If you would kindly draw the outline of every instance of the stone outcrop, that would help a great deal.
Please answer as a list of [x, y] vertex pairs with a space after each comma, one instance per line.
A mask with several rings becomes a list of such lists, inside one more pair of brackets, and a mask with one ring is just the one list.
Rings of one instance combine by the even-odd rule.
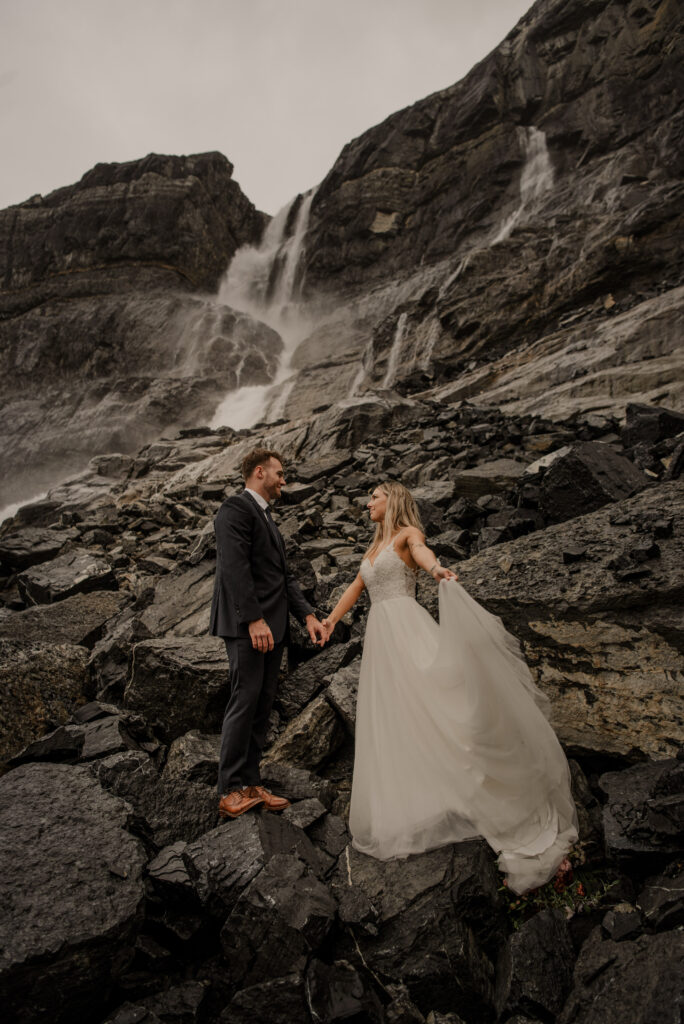
[[82, 468], [92, 454], [137, 449], [171, 423], [190, 426], [209, 417], [228, 391], [245, 384], [266, 383], [273, 378], [282, 343], [274, 331], [210, 299], [236, 248], [259, 238], [267, 218], [257, 212], [232, 179], [232, 166], [219, 152], [186, 157], [152, 155], [130, 163], [97, 165], [76, 184], [0, 211], [0, 363], [4, 478], [0, 506], [16, 496], [28, 496], [67, 472]]

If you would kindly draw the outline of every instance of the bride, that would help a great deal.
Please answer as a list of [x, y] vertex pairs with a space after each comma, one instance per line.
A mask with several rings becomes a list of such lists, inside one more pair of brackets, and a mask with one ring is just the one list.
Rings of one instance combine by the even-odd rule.
[[[386, 482], [375, 488], [367, 505], [377, 530], [356, 576], [324, 623], [328, 638], [337, 622], [352, 608], [366, 587], [371, 598], [359, 678], [354, 765], [349, 820], [353, 848], [381, 860], [401, 857], [482, 835], [497, 854], [509, 888], [519, 894], [546, 883], [557, 870], [568, 872], [567, 852], [578, 837], [577, 815], [570, 788], [570, 771], [563, 751], [548, 721], [549, 701], [534, 684], [515, 639], [457, 583], [457, 575], [440, 563], [426, 545], [418, 511], [410, 492], [398, 482]], [[420, 566], [439, 582], [439, 625], [415, 599], [416, 575]]]

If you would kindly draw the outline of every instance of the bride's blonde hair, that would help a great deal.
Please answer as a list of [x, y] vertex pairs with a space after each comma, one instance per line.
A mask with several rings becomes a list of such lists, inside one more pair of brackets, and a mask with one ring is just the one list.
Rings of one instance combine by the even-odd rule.
[[376, 486], [387, 496], [387, 502], [384, 520], [377, 523], [375, 533], [371, 545], [367, 551], [366, 556], [372, 555], [381, 547], [389, 543], [393, 533], [397, 530], [409, 526], [415, 526], [424, 534], [424, 529], [416, 503], [409, 490], [399, 482], [393, 481], [385, 481]]

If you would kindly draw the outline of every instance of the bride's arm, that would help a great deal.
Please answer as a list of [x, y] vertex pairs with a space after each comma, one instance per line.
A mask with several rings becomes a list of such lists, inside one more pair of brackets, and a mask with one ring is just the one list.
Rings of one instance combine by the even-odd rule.
[[336, 624], [354, 605], [359, 598], [365, 586], [359, 573], [354, 580], [344, 592], [332, 612], [323, 621], [323, 625], [331, 634]]
[[406, 529], [405, 540], [406, 545], [416, 565], [422, 568], [431, 575], [437, 581], [444, 579], [458, 579], [457, 575], [447, 568], [442, 566], [437, 558], [425, 543], [425, 536], [417, 527], [410, 527]]

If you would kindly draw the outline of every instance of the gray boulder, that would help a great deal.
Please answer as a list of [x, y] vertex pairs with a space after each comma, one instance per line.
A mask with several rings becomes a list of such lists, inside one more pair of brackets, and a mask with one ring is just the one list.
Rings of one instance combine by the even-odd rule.
[[26, 765], [0, 778], [0, 884], [3, 904], [0, 968], [0, 996], [7, 1018], [22, 1024], [66, 1024], [76, 1018], [91, 1017], [93, 1005], [103, 1005], [132, 957], [134, 939], [142, 921], [144, 849], [126, 829], [128, 811], [123, 801], [105, 792], [85, 768], [56, 765]]
[[149, 722], [157, 727], [167, 742], [193, 729], [211, 732], [219, 732], [228, 696], [228, 666], [223, 641], [213, 637], [170, 637], [139, 642], [133, 649], [130, 674], [124, 694], [125, 707], [143, 714]]
[[6, 620], [0, 620], [0, 637], [24, 642], [45, 641], [52, 643], [65, 643], [74, 644], [91, 649], [101, 637], [109, 620], [115, 617], [130, 598], [125, 592], [99, 590], [86, 594], [78, 593], [52, 604], [35, 606], [14, 614]]
[[174, 740], [170, 746], [162, 777], [169, 779], [181, 779], [191, 782], [199, 782], [215, 786], [217, 778], [221, 741], [221, 734], [206, 734], [196, 730], [192, 730]]
[[654, 868], [670, 859], [672, 854], [684, 852], [684, 760], [671, 759], [636, 765], [623, 771], [605, 773], [600, 778], [600, 785], [607, 798], [603, 811], [606, 850], [623, 864], [652, 864]]
[[67, 542], [75, 540], [80, 535], [76, 528], [56, 529], [33, 527], [25, 527], [19, 531], [5, 534], [0, 540], [0, 566], [5, 570], [17, 571], [48, 560], [55, 557]]
[[541, 486], [541, 509], [552, 522], [562, 522], [596, 510], [609, 503], [628, 498], [649, 485], [649, 480], [631, 461], [603, 442], [585, 442], [573, 446], [568, 453], [555, 459], [544, 475]]
[[574, 953], [565, 915], [561, 910], [543, 910], [526, 921], [510, 936], [502, 954], [497, 981], [497, 1005], [500, 1013], [505, 1009], [507, 1013], [516, 1012], [543, 1019], [554, 1019], [562, 1009], [572, 984]]
[[278, 738], [268, 750], [266, 755], [269, 762], [283, 761], [305, 769], [314, 770], [327, 761], [342, 743], [344, 732], [340, 719], [324, 696], [320, 695], [310, 702], [300, 714], [289, 722]]

